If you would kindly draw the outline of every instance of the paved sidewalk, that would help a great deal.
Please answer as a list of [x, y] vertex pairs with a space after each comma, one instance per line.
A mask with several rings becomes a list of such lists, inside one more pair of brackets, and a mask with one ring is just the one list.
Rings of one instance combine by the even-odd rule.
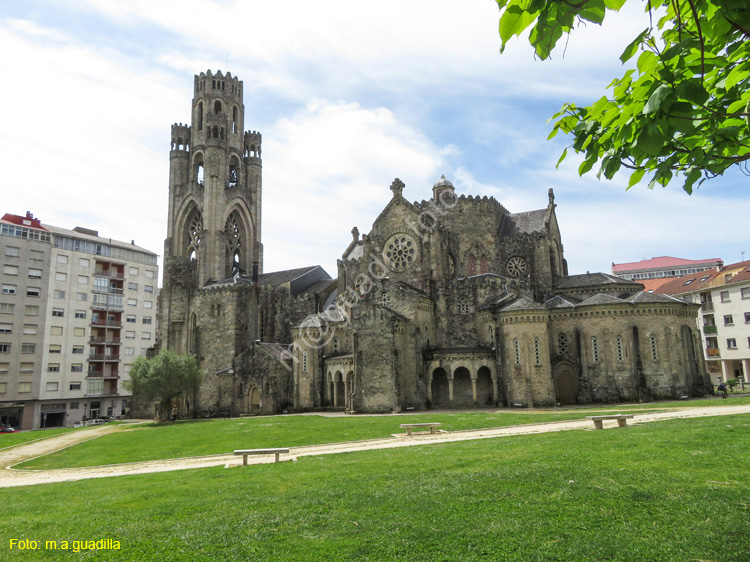
[[[85, 431], [71, 433], [0, 451], [0, 487], [11, 487], [137, 474], [172, 471], [215, 466], [242, 466], [242, 459], [231, 454], [132, 463], [86, 468], [47, 470], [15, 470], [12, 465], [118, 430], [118, 426], [105, 426]], [[367, 450], [427, 445], [440, 443], [572, 430], [593, 430], [593, 422], [586, 420], [577, 420], [513, 426], [500, 428], [437, 433], [417, 433], [410, 437], [400, 434], [388, 438], [290, 448], [290, 454], [281, 456], [282, 460], [292, 460], [300, 457], [342, 453]], [[632, 425], [672, 419], [742, 414], [750, 414], [750, 405], [742, 406], [722, 406], [678, 409], [657, 413], [635, 414]], [[248, 465], [274, 463], [274, 456], [248, 457]], [[617, 427], [616, 421], [604, 421], [605, 430]]]

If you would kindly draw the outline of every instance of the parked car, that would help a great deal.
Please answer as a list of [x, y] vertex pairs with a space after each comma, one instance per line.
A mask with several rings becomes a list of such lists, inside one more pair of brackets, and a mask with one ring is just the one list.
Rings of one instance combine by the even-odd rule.
[[106, 423], [106, 420], [100, 419], [90, 419], [86, 421], [86, 425], [98, 425]]
[[11, 427], [0, 427], [0, 434], [5, 433], [13, 433], [17, 431]]

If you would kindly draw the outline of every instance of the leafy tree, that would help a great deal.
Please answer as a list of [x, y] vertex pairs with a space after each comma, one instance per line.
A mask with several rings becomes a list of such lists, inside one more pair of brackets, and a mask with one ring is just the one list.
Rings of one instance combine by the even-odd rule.
[[150, 359], [140, 356], [133, 363], [130, 370], [130, 380], [125, 383], [126, 388], [146, 400], [159, 402], [163, 405], [161, 415], [168, 415], [167, 407], [173, 399], [179, 396], [192, 394], [200, 385], [202, 378], [202, 374], [197, 364], [195, 357], [190, 355], [182, 355], [167, 349], [162, 349], [156, 356]]
[[[598, 176], [610, 179], [623, 167], [630, 172], [629, 188], [641, 181], [648, 173], [650, 188], [678, 179], [688, 194], [707, 179], [720, 175], [731, 166], [738, 166], [746, 175], [750, 151], [750, 1], [742, 0], [642, 0], [649, 14], [649, 25], [625, 49], [620, 58], [623, 64], [638, 54], [636, 67], [610, 83], [611, 94], [583, 108], [567, 102], [556, 115], [551, 138], [560, 130], [573, 136], [572, 148], [585, 156], [578, 170], [581, 175], [599, 164]], [[563, 35], [571, 33], [576, 23], [602, 23], [608, 10], [617, 12], [628, 0], [496, 0], [501, 11], [499, 30], [503, 49], [509, 40], [531, 26], [529, 40], [539, 58], [547, 59]], [[557, 166], [566, 157], [568, 146], [561, 156]]]

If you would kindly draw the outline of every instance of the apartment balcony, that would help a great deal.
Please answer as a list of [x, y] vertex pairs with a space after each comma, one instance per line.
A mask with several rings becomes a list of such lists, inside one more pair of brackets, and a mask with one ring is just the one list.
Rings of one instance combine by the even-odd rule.
[[104, 320], [92, 320], [90, 324], [93, 328], [94, 327], [121, 328], [122, 324], [122, 321]]
[[707, 348], [706, 351], [706, 355], [709, 357], [720, 357], [720, 349], [718, 348]]
[[706, 334], [717, 334], [717, 326], [715, 325], [704, 325], [703, 328], [703, 333]]
[[101, 337], [91, 337], [89, 341], [89, 345], [121, 345], [120, 338], [115, 338], [109, 337], [111, 338]]
[[119, 362], [120, 358], [119, 353], [118, 355], [104, 354], [92, 354], [87, 358], [91, 362]]
[[86, 375], [87, 378], [96, 378], [116, 380], [120, 378], [119, 376], [119, 372], [117, 371], [110, 373], [104, 373], [103, 371], [93, 370], [89, 370]]
[[714, 311], [713, 303], [711, 302], [703, 302], [705, 303], [701, 303], [701, 311], [706, 312]]
[[106, 303], [94, 302], [90, 305], [92, 310], [98, 310], [109, 311], [122, 312], [124, 309], [122, 304], [112, 303]]
[[123, 288], [111, 287], [100, 287], [94, 286], [92, 290], [93, 292], [98, 293], [121, 295], [124, 293]]
[[124, 270], [121, 274], [118, 270], [101, 270], [94, 272], [94, 276], [107, 278], [117, 280], [125, 280]]

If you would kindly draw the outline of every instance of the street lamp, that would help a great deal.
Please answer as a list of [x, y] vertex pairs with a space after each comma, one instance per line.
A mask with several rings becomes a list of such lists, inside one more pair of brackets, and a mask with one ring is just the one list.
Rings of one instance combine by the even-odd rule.
[[87, 404], [85, 401], [84, 404], [83, 414], [82, 421], [82, 426], [85, 426], [86, 418], [86, 414]]

